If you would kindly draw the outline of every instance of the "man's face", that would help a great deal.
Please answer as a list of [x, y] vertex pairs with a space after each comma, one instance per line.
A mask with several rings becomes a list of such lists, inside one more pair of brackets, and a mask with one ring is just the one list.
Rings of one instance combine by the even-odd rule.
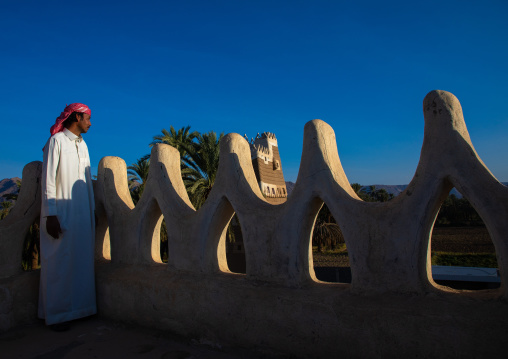
[[78, 121], [77, 125], [80, 131], [80, 133], [86, 133], [90, 127], [91, 126], [91, 122], [90, 120], [91, 116], [87, 114], [83, 113], [82, 112], [81, 116], [78, 116]]

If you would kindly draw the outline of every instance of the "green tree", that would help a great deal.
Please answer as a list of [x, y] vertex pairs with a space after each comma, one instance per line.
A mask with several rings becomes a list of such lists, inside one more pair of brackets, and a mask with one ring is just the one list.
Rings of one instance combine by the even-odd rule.
[[[183, 127], [177, 131], [170, 125], [170, 130], [162, 129], [162, 135], [154, 136], [150, 146], [160, 143], [164, 143], [170, 145], [179, 151], [181, 160], [181, 171], [183, 180], [190, 199], [195, 208], [199, 209], [203, 204], [210, 193], [214, 183], [218, 169], [220, 148], [219, 142], [225, 134], [221, 133], [219, 136], [213, 131], [199, 135], [198, 131], [190, 132], [190, 126]], [[161, 242], [166, 240], [162, 237], [168, 238], [164, 220], [161, 229]], [[234, 242], [234, 234], [230, 227], [228, 230], [228, 239]], [[161, 245], [161, 256], [163, 259], [167, 258], [167, 252], [162, 252], [163, 248], [167, 251], [167, 246]], [[137, 169], [132, 170], [137, 173]]]
[[220, 141], [224, 136], [223, 132], [219, 136], [213, 131], [206, 133], [200, 134], [196, 137], [196, 141], [189, 144], [182, 144], [187, 153], [185, 157], [182, 157], [182, 176], [190, 199], [196, 209], [200, 208], [204, 203], [211, 191], [218, 171], [220, 147]]
[[373, 186], [366, 187], [358, 183], [352, 183], [351, 186], [358, 196], [358, 197], [364, 201], [370, 202], [373, 201], [368, 191]]
[[389, 193], [384, 189], [379, 189], [372, 192], [371, 191], [370, 196], [377, 202], [385, 202], [390, 200], [394, 198], [393, 194]]
[[145, 155], [137, 160], [136, 162], [126, 168], [129, 170], [127, 172], [128, 176], [129, 186], [134, 204], [137, 204], [143, 192], [146, 182], [148, 178], [150, 161], [150, 155]]
[[322, 250], [327, 248], [332, 250], [336, 248], [339, 244], [344, 243], [344, 238], [341, 229], [332, 215], [328, 207], [325, 202], [320, 210], [316, 219], [313, 232], [312, 241], [313, 246], [318, 246], [318, 252], [322, 252]]
[[151, 147], [158, 143], [164, 143], [169, 145], [177, 149], [180, 153], [181, 158], [186, 158], [187, 154], [187, 147], [192, 145], [194, 139], [198, 137], [199, 133], [196, 131], [190, 133], [190, 126], [183, 127], [177, 131], [170, 125], [170, 130], [162, 129], [162, 135], [153, 136], [153, 140], [150, 144]]
[[8, 214], [9, 213], [11, 206], [12, 208], [12, 203], [8, 201], [4, 201], [0, 203], [2, 210], [1, 208], [0, 215], [0, 220], [5, 218]]
[[318, 252], [322, 252], [323, 248], [335, 249], [339, 244], [344, 243], [344, 238], [341, 230], [338, 224], [334, 223], [329, 223], [318, 217], [314, 226], [312, 241], [314, 246], [315, 244], [318, 248]]
[[390, 200], [394, 198], [393, 194], [389, 193], [384, 189], [376, 189], [375, 185], [367, 186], [363, 186], [358, 183], [354, 183], [350, 185], [353, 189], [361, 199], [367, 202], [385, 202]]
[[211, 191], [213, 186], [218, 169], [219, 155], [220, 149], [219, 142], [224, 135], [222, 132], [219, 136], [213, 131], [207, 133], [201, 134], [196, 131], [190, 132], [190, 126], [183, 127], [177, 131], [172, 125], [169, 130], [162, 129], [162, 135], [154, 136], [150, 146], [160, 143], [164, 143], [170, 145], [178, 150], [180, 154], [181, 160], [182, 177], [190, 199], [196, 209], [201, 207]]
[[436, 226], [485, 226], [484, 222], [474, 208], [466, 198], [458, 198], [455, 194], [451, 194], [446, 199], [441, 206], [440, 211], [436, 220]]
[[354, 190], [357, 195], [359, 194], [363, 187], [361, 184], [357, 183], [352, 183], [351, 186], [353, 190]]
[[40, 268], [40, 256], [39, 258], [40, 241], [39, 218], [38, 218], [33, 225], [30, 226], [25, 238], [23, 245], [22, 258], [22, 264], [23, 270], [27, 271], [36, 269]]

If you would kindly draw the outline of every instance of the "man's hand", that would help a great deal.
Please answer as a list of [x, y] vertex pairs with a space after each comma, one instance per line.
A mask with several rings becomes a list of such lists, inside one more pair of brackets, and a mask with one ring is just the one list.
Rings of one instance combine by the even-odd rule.
[[53, 238], [57, 239], [59, 238], [59, 234], [62, 233], [60, 226], [59, 220], [58, 220], [57, 216], [48, 216], [47, 218], [46, 225], [46, 229], [47, 233], [51, 235]]

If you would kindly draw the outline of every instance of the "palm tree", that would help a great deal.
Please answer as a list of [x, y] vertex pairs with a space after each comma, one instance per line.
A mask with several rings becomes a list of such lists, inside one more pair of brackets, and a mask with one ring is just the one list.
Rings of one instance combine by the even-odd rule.
[[363, 187], [361, 184], [357, 183], [352, 183], [351, 186], [353, 190], [354, 190], [356, 194], [359, 194]]
[[127, 172], [128, 176], [129, 186], [134, 204], [138, 202], [141, 197], [145, 185], [148, 178], [150, 161], [150, 155], [145, 155], [137, 160], [137, 162], [127, 167], [128, 171]]
[[153, 140], [150, 144], [151, 147], [158, 143], [164, 143], [170, 145], [178, 150], [180, 153], [181, 158], [185, 158], [187, 154], [186, 146], [192, 145], [194, 139], [198, 137], [199, 133], [196, 131], [190, 133], [190, 126], [184, 127], [176, 131], [171, 124], [170, 128], [170, 132], [165, 129], [162, 129], [162, 135], [154, 136]]
[[372, 186], [366, 187], [358, 183], [354, 183], [350, 185], [361, 200], [369, 202], [373, 201], [368, 190], [371, 190], [376, 187]]
[[[200, 135], [197, 131], [190, 132], [190, 126], [184, 127], [177, 131], [170, 125], [170, 131], [162, 129], [162, 135], [154, 136], [151, 146], [161, 142], [170, 145], [178, 150], [180, 154], [182, 177], [191, 201], [196, 209], [200, 208], [208, 196], [213, 186], [218, 168], [219, 156], [219, 142], [223, 135], [222, 133], [217, 140], [215, 132]], [[164, 219], [161, 226], [161, 257], [163, 261], [167, 261], [168, 254], [167, 251], [167, 229]], [[144, 185], [146, 179], [142, 178], [142, 167], [138, 160], [137, 165], [130, 166], [131, 173], [129, 179], [136, 180], [136, 176], [141, 179]], [[143, 185], [139, 188], [139, 197], [143, 189]], [[232, 233], [228, 238], [231, 240]], [[228, 233], [233, 232], [229, 229]]]
[[390, 200], [394, 198], [393, 194], [389, 193], [384, 189], [377, 189], [379, 190], [375, 190], [371, 195], [377, 202], [385, 202]]
[[172, 146], [179, 151], [181, 158], [182, 177], [191, 201], [196, 209], [200, 208], [208, 196], [213, 186], [218, 168], [219, 156], [220, 149], [219, 144], [220, 139], [225, 135], [222, 132], [217, 138], [217, 134], [213, 131], [207, 133], [201, 134], [196, 131], [190, 133], [190, 126], [183, 127], [177, 131], [170, 125], [170, 130], [162, 129], [162, 135], [154, 136], [150, 146], [160, 143], [164, 143]]
[[317, 215], [317, 216], [313, 232], [312, 241], [313, 245], [318, 245], [318, 251], [321, 252], [323, 248], [335, 249], [337, 245], [344, 242], [343, 235], [340, 228], [328, 207], [325, 202]]
[[338, 224], [334, 223], [328, 223], [322, 220], [318, 217], [314, 226], [312, 241], [318, 248], [318, 252], [322, 252], [323, 247], [332, 249], [332, 250], [336, 248], [339, 243], [344, 243], [344, 238], [341, 230]]
[[[183, 180], [190, 199], [195, 208], [198, 209], [202, 206], [209, 195], [213, 186], [218, 169], [220, 148], [219, 143], [224, 135], [222, 132], [219, 136], [213, 131], [199, 135], [198, 131], [190, 132], [190, 126], [183, 127], [177, 131], [170, 125], [170, 130], [162, 129], [162, 135], [154, 136], [151, 146], [161, 142], [172, 146], [179, 151], [181, 160], [181, 171]], [[165, 222], [163, 221], [161, 232], [161, 239], [164, 243], [165, 229]], [[234, 233], [229, 228], [228, 233], [228, 240], [234, 241]], [[166, 259], [167, 253], [161, 253], [161, 257]], [[131, 168], [136, 173], [138, 173], [137, 169]], [[167, 247], [161, 245], [161, 249]]]
[[201, 207], [210, 193], [214, 184], [219, 165], [220, 141], [224, 136], [223, 132], [218, 136], [213, 130], [207, 133], [200, 134], [196, 138], [197, 142], [191, 142], [191, 144], [181, 144], [186, 152], [186, 156], [182, 158], [182, 176], [191, 201], [196, 209]]

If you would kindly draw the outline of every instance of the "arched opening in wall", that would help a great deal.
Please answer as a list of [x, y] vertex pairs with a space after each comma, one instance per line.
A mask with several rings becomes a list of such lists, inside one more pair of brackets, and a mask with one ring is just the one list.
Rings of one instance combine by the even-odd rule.
[[457, 289], [463, 289], [472, 290], [498, 288], [500, 284], [500, 280], [494, 244], [482, 219], [467, 199], [462, 196], [456, 189], [452, 190], [441, 206], [432, 231], [430, 247], [433, 280], [438, 284]]
[[[141, 232], [146, 233], [147, 237], [141, 239], [144, 244], [145, 240], [150, 246], [150, 258], [156, 263], [168, 263], [168, 235], [166, 226], [162, 212], [156, 200], [152, 199], [148, 207], [146, 207], [145, 215], [146, 217], [142, 219], [142, 227]], [[164, 254], [166, 259], [164, 262]]]
[[168, 236], [166, 223], [163, 216], [162, 217], [160, 227], [160, 256], [161, 260], [164, 264], [168, 262]]
[[246, 263], [245, 250], [240, 222], [238, 216], [234, 214], [227, 228], [226, 239], [226, 255], [227, 263], [228, 267], [231, 272], [235, 273], [246, 274]]
[[351, 283], [351, 272], [348, 253], [344, 237], [340, 228], [326, 204], [323, 204], [316, 218], [312, 235], [312, 251], [314, 270], [317, 279], [326, 282], [330, 282]]
[[[145, 217], [142, 221], [142, 228], [141, 233], [144, 238], [141, 239], [142, 243], [149, 243], [149, 248], [151, 259], [156, 263], [168, 263], [168, 236], [166, 224], [160, 208], [156, 200], [152, 198], [149, 201], [148, 207], [146, 208]], [[146, 183], [148, 179], [150, 156], [146, 155], [138, 160], [138, 162], [128, 167], [129, 183], [129, 189], [133, 203], [136, 207], [141, 203]]]
[[[111, 246], [109, 232], [109, 226], [105, 226], [107, 227], [102, 231], [104, 232], [99, 232], [97, 233], [101, 233], [102, 239], [103, 237], [102, 245], [100, 245], [98, 258], [100, 258], [100, 260], [110, 261], [111, 259]], [[97, 235], [96, 237], [96, 245], [98, 240]], [[96, 253], [96, 257], [97, 259], [97, 255]], [[100, 221], [99, 224], [100, 226]]]
[[40, 269], [40, 243], [39, 216], [29, 228], [25, 237], [23, 245], [21, 263], [22, 267], [24, 271], [28, 271]]
[[111, 247], [109, 230], [109, 226], [105, 209], [102, 203], [100, 202], [96, 204], [95, 211], [95, 224], [96, 228], [95, 237], [95, 259], [101, 261], [111, 261]]
[[[162, 256], [163, 253], [162, 248], [167, 246], [168, 241], [166, 240], [164, 246], [162, 243], [161, 236], [163, 219], [164, 219], [162, 212], [156, 199], [152, 198], [147, 199], [145, 198], [136, 203], [137, 207], [141, 205], [143, 210], [137, 213], [142, 216], [140, 218], [139, 238], [135, 239], [139, 241], [139, 246], [136, 255], [144, 261], [158, 263], [163, 263]], [[117, 246], [122, 244], [116, 243]], [[166, 233], [166, 239], [167, 237], [167, 230]]]
[[[28, 271], [40, 269], [40, 230], [39, 232], [40, 217], [37, 217], [28, 229], [24, 239], [21, 255], [21, 266], [24, 271]], [[19, 195], [17, 193], [13, 195], [7, 195], [11, 198], [0, 203], [0, 221], [4, 220], [8, 216], [15, 205]], [[18, 184], [18, 193], [19, 191], [20, 181]]]

